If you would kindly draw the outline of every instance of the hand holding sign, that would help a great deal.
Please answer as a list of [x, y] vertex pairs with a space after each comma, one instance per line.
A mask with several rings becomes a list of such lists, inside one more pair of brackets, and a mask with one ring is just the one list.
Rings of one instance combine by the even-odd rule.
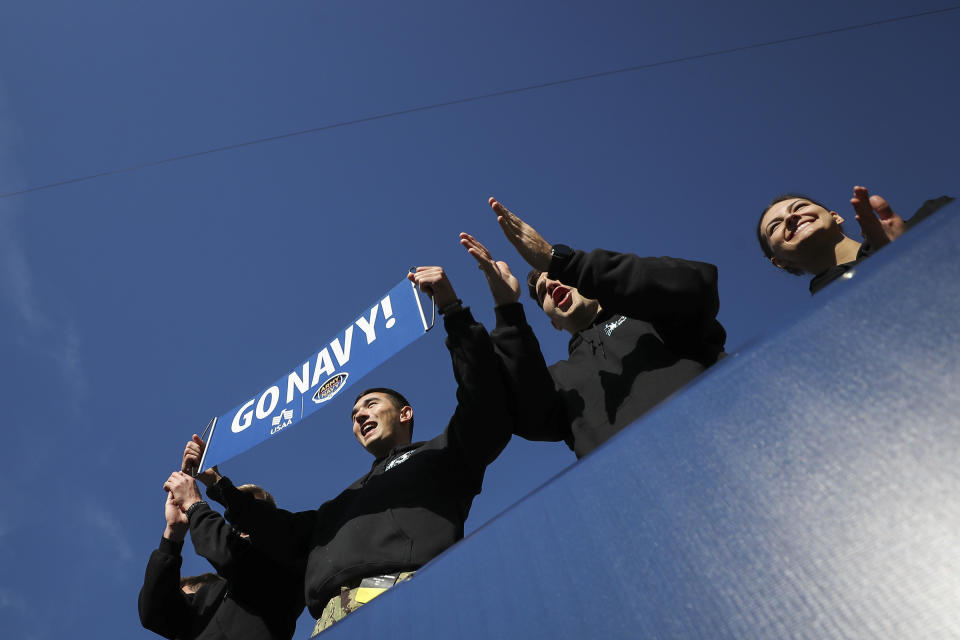
[[[184, 451], [181, 470], [186, 473], [192, 473], [198, 469], [205, 449], [205, 443], [197, 434], [193, 434], [191, 441], [188, 441]], [[206, 486], [209, 487], [216, 483], [221, 477], [216, 466], [199, 473], [195, 476]]]
[[458, 300], [453, 288], [442, 267], [436, 266], [428, 266], [424, 267], [416, 267], [415, 271], [408, 274], [408, 279], [419, 287], [421, 291], [432, 297], [438, 309], [441, 310]]

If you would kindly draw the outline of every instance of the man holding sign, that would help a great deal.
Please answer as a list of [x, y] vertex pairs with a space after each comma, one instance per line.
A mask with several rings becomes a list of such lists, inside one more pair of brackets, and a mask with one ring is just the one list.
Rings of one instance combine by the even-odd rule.
[[[375, 459], [370, 470], [336, 497], [314, 510], [295, 512], [269, 508], [236, 489], [228, 478], [213, 474], [207, 495], [226, 506], [226, 516], [236, 527], [249, 532], [256, 545], [279, 562], [292, 567], [305, 566], [305, 595], [309, 612], [318, 619], [315, 634], [406, 577], [463, 537], [464, 524], [474, 496], [480, 493], [486, 466], [493, 462], [509, 441], [514, 421], [498, 360], [486, 331], [461, 304], [441, 267], [420, 267], [408, 277], [435, 302], [444, 319], [457, 387], [457, 407], [444, 432], [428, 442], [412, 443], [414, 410], [399, 392], [382, 388], [367, 389], [356, 398], [351, 415], [352, 430], [358, 441]], [[200, 464], [203, 442], [197, 438], [186, 447], [184, 468]]]

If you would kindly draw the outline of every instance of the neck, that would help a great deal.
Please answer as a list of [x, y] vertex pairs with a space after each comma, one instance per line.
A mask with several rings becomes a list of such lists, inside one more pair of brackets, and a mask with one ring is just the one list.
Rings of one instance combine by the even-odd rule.
[[802, 264], [798, 265], [801, 270], [814, 275], [820, 274], [834, 266], [856, 260], [861, 243], [843, 235], [836, 243], [824, 246], [822, 250], [804, 260]]
[[862, 244], [848, 237], [844, 236], [843, 240], [835, 246], [835, 264], [842, 264], [855, 261]]
[[601, 306], [597, 300], [589, 300], [587, 304], [582, 308], [582, 313], [577, 314], [576, 318], [570, 318], [570, 322], [565, 328], [572, 336], [582, 330], [586, 329], [591, 325], [602, 310]]

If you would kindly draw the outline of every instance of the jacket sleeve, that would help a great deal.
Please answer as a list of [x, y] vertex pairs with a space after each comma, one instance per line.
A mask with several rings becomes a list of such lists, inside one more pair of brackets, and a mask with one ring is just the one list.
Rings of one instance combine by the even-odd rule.
[[635, 255], [598, 249], [588, 253], [576, 251], [563, 270], [549, 275], [567, 285], [576, 287], [582, 295], [598, 300], [604, 309], [633, 318], [654, 323], [665, 321], [711, 319], [715, 317], [719, 308], [717, 268], [712, 264], [665, 257], [655, 258], [641, 258]]
[[310, 542], [317, 511], [291, 512], [277, 508], [245, 492], [238, 490], [227, 477], [223, 477], [207, 490], [208, 496], [224, 506], [226, 519], [239, 531], [248, 534], [252, 544], [274, 562], [291, 569], [300, 571], [310, 548]]
[[503, 365], [494, 352], [493, 345], [485, 328], [473, 318], [468, 308], [444, 316], [444, 323], [448, 336], [446, 342], [452, 360], [454, 376], [457, 383], [457, 407], [447, 429], [448, 440], [471, 470], [481, 476], [486, 466], [493, 462], [509, 441], [515, 420], [514, 413], [505, 388]]
[[190, 532], [196, 553], [209, 561], [220, 575], [230, 580], [234, 578], [245, 554], [249, 551], [250, 543], [245, 539], [218, 513], [206, 505], [200, 505], [190, 516]]
[[145, 573], [144, 582], [139, 594], [138, 603], [139, 618], [143, 627], [166, 638], [174, 639], [182, 635], [186, 630], [191, 628], [194, 614], [187, 596], [179, 588], [182, 542], [175, 542], [162, 537], [159, 547], [151, 553]]
[[560, 441], [570, 438], [569, 424], [564, 411], [564, 405], [543, 357], [538, 340], [526, 320], [523, 306], [518, 302], [495, 307], [496, 327], [490, 334], [495, 350], [503, 365], [508, 399], [515, 416], [514, 433], [527, 440], [540, 441]]

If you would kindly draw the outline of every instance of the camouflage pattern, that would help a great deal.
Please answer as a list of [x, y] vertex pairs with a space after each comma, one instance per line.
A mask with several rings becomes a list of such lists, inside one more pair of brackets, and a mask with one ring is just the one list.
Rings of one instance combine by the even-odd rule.
[[[340, 594], [330, 599], [326, 605], [320, 617], [316, 622], [311, 638], [315, 637], [320, 633], [357, 609], [374, 597], [388, 589], [383, 589], [373, 597], [369, 597], [370, 589], [366, 589], [341, 587]], [[412, 577], [415, 572], [404, 572], [399, 574], [396, 583], [404, 582]], [[358, 594], [358, 593], [365, 590], [367, 599], [362, 598], [358, 599]]]

